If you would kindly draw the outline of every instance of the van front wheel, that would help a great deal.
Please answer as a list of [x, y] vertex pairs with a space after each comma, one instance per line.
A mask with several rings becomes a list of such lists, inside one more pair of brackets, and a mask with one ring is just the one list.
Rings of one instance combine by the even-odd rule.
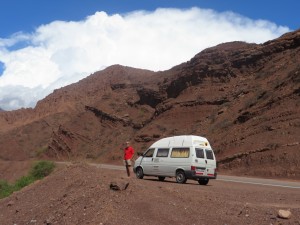
[[143, 179], [144, 175], [143, 170], [141, 167], [138, 167], [136, 170], [136, 177], [139, 179]]
[[178, 183], [182, 183], [180, 184], [186, 183], [187, 179], [185, 175], [184, 171], [180, 170], [176, 173], [176, 182]]

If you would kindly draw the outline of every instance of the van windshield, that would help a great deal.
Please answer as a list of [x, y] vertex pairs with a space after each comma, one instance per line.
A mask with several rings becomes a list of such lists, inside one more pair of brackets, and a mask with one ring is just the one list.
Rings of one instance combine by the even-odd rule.
[[153, 154], [155, 149], [149, 149], [144, 155], [144, 157], [153, 157]]

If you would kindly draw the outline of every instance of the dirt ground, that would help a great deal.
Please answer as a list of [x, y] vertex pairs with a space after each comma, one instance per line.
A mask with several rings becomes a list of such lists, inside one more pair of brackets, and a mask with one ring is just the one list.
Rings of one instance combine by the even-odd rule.
[[28, 171], [29, 171], [33, 164], [33, 161], [25, 160], [27, 161], [9, 161], [1, 160], [0, 158], [0, 180], [5, 180], [11, 183], [15, 181], [21, 177], [27, 175]]
[[[136, 179], [134, 175], [128, 179], [124, 171], [112, 170], [98, 168], [81, 163], [76, 163], [68, 166], [60, 166], [48, 177], [29, 186], [18, 192], [13, 193], [10, 197], [0, 200], [0, 225], [48, 224], [73, 225], [90, 224], [94, 225], [133, 224], [157, 224], [208, 225], [238, 225], [242, 224], [277, 225], [281, 224], [300, 225], [300, 194], [299, 189], [292, 189], [225, 182], [213, 180], [206, 186], [201, 186], [195, 181], [189, 181], [185, 184], [177, 184], [174, 179], [168, 178], [162, 183], [155, 178], [146, 177], [142, 180]], [[289, 219], [282, 219], [277, 216], [280, 209], [288, 210], [293, 214]], [[118, 187], [122, 190], [114, 190], [110, 188]]]

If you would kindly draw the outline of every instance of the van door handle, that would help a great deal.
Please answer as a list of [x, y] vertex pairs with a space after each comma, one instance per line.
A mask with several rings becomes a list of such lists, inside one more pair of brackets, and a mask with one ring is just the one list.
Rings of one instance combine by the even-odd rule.
[[205, 160], [206, 165], [207, 164], [207, 160]]
[[153, 162], [153, 157], [152, 160]]

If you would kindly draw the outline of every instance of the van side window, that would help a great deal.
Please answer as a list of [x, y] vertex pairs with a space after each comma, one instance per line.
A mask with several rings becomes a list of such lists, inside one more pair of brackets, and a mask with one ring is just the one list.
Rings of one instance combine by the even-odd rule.
[[173, 148], [172, 150], [171, 157], [174, 158], [187, 158], [189, 157], [190, 149], [188, 148]]
[[157, 157], [168, 157], [169, 151], [169, 149], [167, 148], [160, 148], [162, 149], [158, 149], [157, 152], [156, 158]]
[[204, 150], [202, 149], [197, 148], [195, 149], [196, 151], [196, 157], [199, 158], [204, 158]]
[[144, 155], [144, 157], [153, 157], [154, 151], [156, 149], [149, 149]]
[[207, 159], [214, 160], [214, 158], [212, 150], [207, 150], [206, 148], [205, 153], [206, 151], [206, 157]]

